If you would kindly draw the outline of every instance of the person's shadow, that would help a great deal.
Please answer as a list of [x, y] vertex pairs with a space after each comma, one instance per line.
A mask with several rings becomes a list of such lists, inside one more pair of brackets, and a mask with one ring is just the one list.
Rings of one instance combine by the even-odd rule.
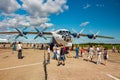
[[93, 63], [96, 64], [96, 61], [91, 61], [87, 59], [83, 59], [84, 61], [88, 61]]
[[26, 57], [24, 56], [21, 57], [21, 58], [18, 59], [22, 59]]

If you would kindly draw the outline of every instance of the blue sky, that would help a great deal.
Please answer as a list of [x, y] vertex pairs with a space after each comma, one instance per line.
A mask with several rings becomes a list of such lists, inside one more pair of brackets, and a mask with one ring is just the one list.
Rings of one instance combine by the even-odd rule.
[[[85, 31], [82, 33], [90, 34], [89, 30], [90, 31], [92, 31], [95, 33], [98, 31], [100, 31], [100, 35], [112, 36], [116, 38], [114, 39], [120, 39], [119, 35], [120, 35], [120, 14], [120, 0], [33, 0], [35, 1], [27, 0], [16, 0], [18, 1], [12, 0], [6, 0], [6, 3], [5, 0], [0, 0], [0, 23], [0, 27], [2, 31], [3, 26], [5, 29], [5, 26], [10, 27], [11, 27], [9, 24], [5, 25], [5, 21], [6, 22], [12, 23], [12, 26], [15, 26], [15, 24], [19, 24], [20, 27], [21, 26], [25, 26], [29, 27], [33, 26], [37, 26], [39, 27], [41, 23], [41, 22], [44, 23], [47, 25], [42, 25], [42, 27], [50, 27], [54, 25], [57, 28], [55, 29], [65, 28], [71, 31], [73, 31], [70, 29], [74, 28], [74, 29], [79, 32], [81, 29], [85, 28]], [[9, 5], [7, 6], [4, 5]], [[50, 30], [49, 28], [48, 30]], [[19, 23], [18, 22], [19, 20]]]
[[[57, 25], [59, 26], [60, 25], [61, 27], [65, 27], [71, 29], [73, 27], [79, 31], [80, 30], [83, 28], [85, 28], [85, 32], [89, 32], [87, 31], [91, 30], [95, 32], [99, 31], [99, 30], [101, 31], [100, 34], [115, 36], [118, 36], [119, 35], [120, 27], [119, 29], [120, 23], [120, 1], [118, 0], [108, 0], [110, 1], [106, 0], [68, 0], [69, 10], [65, 11], [64, 13], [57, 16], [56, 15], [50, 16], [51, 20], [51, 22], [52, 22]], [[83, 27], [79, 25], [82, 23], [85, 23], [83, 22], [89, 22], [89, 24]], [[84, 9], [84, 8], [87, 4], [90, 5], [88, 8]]]

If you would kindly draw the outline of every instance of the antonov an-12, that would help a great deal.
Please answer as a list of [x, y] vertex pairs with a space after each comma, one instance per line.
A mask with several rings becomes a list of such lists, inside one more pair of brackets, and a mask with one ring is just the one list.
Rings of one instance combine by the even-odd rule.
[[98, 38], [102, 38], [115, 39], [113, 37], [105, 36], [98, 35], [99, 32], [98, 31], [95, 35], [94, 33], [90, 34], [85, 34], [81, 33], [83, 32], [83, 28], [79, 33], [74, 30], [74, 32], [70, 32], [69, 30], [65, 29], [61, 29], [49, 32], [45, 32], [45, 30], [48, 28], [45, 28], [41, 31], [36, 28], [34, 29], [38, 32], [28, 32], [22, 31], [17, 28], [14, 28], [18, 31], [14, 32], [0, 32], [0, 34], [19, 34], [14, 38], [16, 39], [21, 36], [22, 37], [26, 38], [27, 39], [28, 39], [26, 35], [29, 34], [35, 34], [37, 35], [33, 38], [35, 39], [39, 37], [44, 37], [42, 38], [46, 39], [48, 38], [44, 36], [47, 35], [51, 35], [52, 37], [52, 42], [55, 44], [62, 44], [68, 46], [72, 46], [72, 38], [80, 38], [81, 36], [86, 37], [88, 37], [90, 39], [96, 39], [98, 36]]

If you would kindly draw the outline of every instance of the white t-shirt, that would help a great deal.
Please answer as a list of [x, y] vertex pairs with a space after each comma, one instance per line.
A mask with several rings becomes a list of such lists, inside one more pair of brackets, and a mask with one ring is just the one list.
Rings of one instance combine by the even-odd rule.
[[103, 53], [101, 51], [102, 49], [98, 47], [97, 49], [98, 53], [98, 55], [101, 55]]
[[60, 55], [60, 47], [57, 47], [57, 59], [59, 59]]
[[22, 50], [22, 44], [18, 44], [17, 48], [18, 50]]
[[50, 48], [48, 48], [48, 53], [50, 53]]
[[100, 47], [97, 47], [97, 51], [98, 53], [100, 49], [98, 48]]
[[93, 54], [94, 49], [92, 48], [90, 48], [89, 53]]
[[57, 47], [57, 54], [60, 55], [60, 49], [61, 48]]

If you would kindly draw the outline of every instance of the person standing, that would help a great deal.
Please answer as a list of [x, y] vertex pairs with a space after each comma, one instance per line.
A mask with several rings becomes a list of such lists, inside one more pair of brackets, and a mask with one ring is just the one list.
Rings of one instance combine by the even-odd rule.
[[49, 65], [50, 61], [50, 46], [48, 46], [48, 50], [47, 48], [48, 52], [47, 62]]
[[16, 43], [15, 41], [12, 45], [12, 52], [14, 55], [14, 51], [16, 51]]
[[81, 51], [80, 49], [81, 56], [84, 60], [85, 49], [82, 47]]
[[108, 49], [109, 48], [105, 47], [103, 56], [105, 63], [104, 62], [105, 66], [107, 64], [108, 54]]
[[79, 47], [77, 45], [75, 51], [76, 51], [76, 55], [75, 58], [79, 58]]
[[17, 46], [18, 52], [18, 59], [22, 59], [23, 58], [22, 55], [22, 45], [20, 41]]
[[115, 53], [115, 46], [112, 47], [112, 52]]
[[88, 58], [89, 60], [89, 57], [91, 62], [93, 59], [94, 49], [92, 45], [91, 45], [89, 49]]
[[97, 63], [96, 61], [97, 64], [101, 63], [101, 59], [102, 61], [101, 57], [102, 51], [102, 47], [99, 45], [97, 49], [98, 54], [97, 55]]
[[53, 48], [53, 59], [55, 59], [56, 61], [57, 57], [57, 48], [56, 43]]
[[57, 49], [57, 58], [58, 62], [57, 66], [61, 65], [60, 64], [60, 53], [61, 49], [58, 44]]
[[63, 66], [65, 65], [65, 60], [66, 60], [65, 56], [65, 52], [66, 52], [65, 46], [61, 45], [60, 57], [60, 61]]

